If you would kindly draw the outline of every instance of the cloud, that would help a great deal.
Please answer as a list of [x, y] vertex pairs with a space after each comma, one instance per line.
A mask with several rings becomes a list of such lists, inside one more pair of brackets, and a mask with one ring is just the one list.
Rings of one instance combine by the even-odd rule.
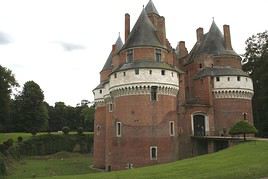
[[65, 51], [81, 50], [85, 49], [86, 47], [82, 45], [70, 43], [64, 42], [55, 42], [61, 45]]
[[0, 32], [0, 45], [4, 45], [7, 44], [11, 42], [11, 37], [7, 34], [3, 32]]

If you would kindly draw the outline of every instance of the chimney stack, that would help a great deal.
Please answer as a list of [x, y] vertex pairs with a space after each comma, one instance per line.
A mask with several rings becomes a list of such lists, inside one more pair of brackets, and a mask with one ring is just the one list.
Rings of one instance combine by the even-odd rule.
[[129, 35], [130, 31], [130, 16], [127, 12], [125, 15], [125, 43]]
[[186, 47], [185, 46], [185, 41], [179, 41], [179, 42], [176, 49], [178, 53], [178, 57], [180, 58], [185, 56], [188, 55], [188, 51]]
[[223, 26], [224, 34], [224, 41], [226, 50], [232, 50], [231, 39], [230, 30], [229, 25], [225, 25]]
[[197, 42], [201, 42], [202, 38], [203, 40], [203, 34], [204, 36], [203, 32], [203, 28], [199, 27], [196, 31], [197, 38]]

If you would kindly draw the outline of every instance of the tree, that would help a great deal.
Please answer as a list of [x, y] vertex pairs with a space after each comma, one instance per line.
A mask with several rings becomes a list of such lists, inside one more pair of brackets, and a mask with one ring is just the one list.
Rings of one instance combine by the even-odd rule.
[[10, 100], [11, 100], [10, 96], [12, 91], [12, 87], [17, 87], [18, 85], [13, 74], [12, 75], [12, 71], [0, 65], [0, 107], [0, 131], [5, 131], [7, 130], [5, 126], [7, 126], [6, 124], [8, 123], [10, 110]]
[[244, 54], [243, 65], [243, 70], [247, 71], [250, 75], [253, 81], [254, 91], [254, 95], [252, 100], [253, 108], [254, 123], [258, 130], [260, 136], [268, 136], [268, 69], [268, 31], [264, 31], [266, 32], [256, 34], [246, 40], [246, 53]]
[[257, 129], [246, 121], [247, 120], [243, 120], [238, 122], [230, 129], [229, 134], [234, 135], [238, 135], [243, 134], [244, 138], [244, 142], [246, 139], [246, 134], [253, 134], [257, 133]]
[[94, 129], [94, 119], [95, 107], [93, 106], [87, 107], [89, 106], [85, 106], [81, 111], [81, 114], [80, 114], [84, 119], [84, 129], [87, 131], [93, 131]]
[[23, 121], [24, 130], [28, 132], [31, 132], [33, 135], [40, 131], [46, 130], [47, 129], [48, 121], [48, 111], [46, 106], [44, 102], [44, 97], [43, 92], [38, 84], [33, 81], [29, 81], [24, 84], [23, 90], [20, 97], [21, 97], [21, 109]]

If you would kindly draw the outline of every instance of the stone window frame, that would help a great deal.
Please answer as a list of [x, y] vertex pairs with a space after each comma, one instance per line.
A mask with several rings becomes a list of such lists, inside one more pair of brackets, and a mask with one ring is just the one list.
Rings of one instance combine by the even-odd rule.
[[126, 53], [126, 63], [132, 63], [134, 60], [134, 49], [130, 48], [132, 49], [128, 49]]
[[162, 62], [162, 53], [161, 49], [157, 48], [155, 50], [155, 61], [158, 62]]
[[122, 135], [122, 122], [116, 122], [116, 137], [121, 137]]
[[169, 132], [170, 136], [175, 136], [175, 121], [169, 121]]
[[[158, 155], [158, 151], [156, 150], [158, 150], [157, 146], [150, 146], [150, 160], [157, 160]], [[155, 156], [153, 156], [153, 149], [155, 149]]]

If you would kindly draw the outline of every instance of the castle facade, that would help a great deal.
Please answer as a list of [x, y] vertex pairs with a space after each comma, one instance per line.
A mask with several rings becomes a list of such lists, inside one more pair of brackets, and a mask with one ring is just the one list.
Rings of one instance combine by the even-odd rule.
[[[189, 53], [184, 42], [180, 41], [176, 49], [172, 48], [166, 36], [165, 23], [165, 18], [159, 14], [152, 1], [150, 0], [142, 12], [131, 31], [130, 24], [130, 15], [125, 13], [125, 44], [119, 37], [113, 46], [106, 62], [100, 73], [100, 84], [93, 90], [95, 99], [94, 150], [93, 161], [94, 167], [109, 170], [117, 170], [169, 162], [199, 154], [215, 151], [228, 146], [228, 131], [235, 123], [244, 118], [253, 123], [251, 100], [253, 93], [253, 84], [247, 73], [241, 70], [241, 57], [232, 49], [230, 30], [228, 25], [223, 25], [223, 34], [213, 20], [208, 32], [204, 33], [202, 27], [196, 30], [197, 42]], [[216, 138], [222, 140], [212, 140]]]

